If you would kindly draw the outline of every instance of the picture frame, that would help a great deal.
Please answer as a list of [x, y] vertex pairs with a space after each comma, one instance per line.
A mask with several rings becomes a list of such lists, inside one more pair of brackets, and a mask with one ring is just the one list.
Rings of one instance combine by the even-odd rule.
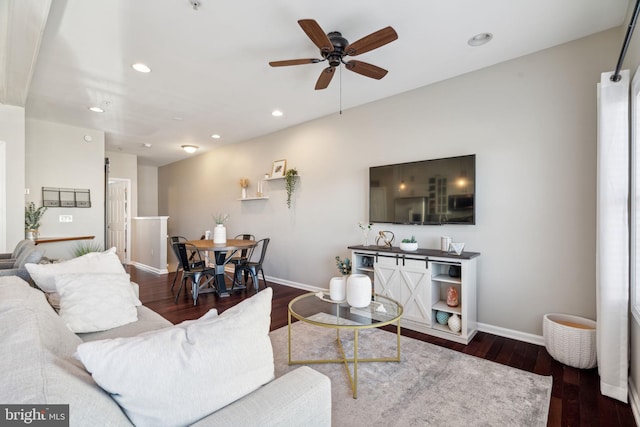
[[277, 178], [284, 177], [286, 172], [286, 160], [284, 159], [282, 160], [278, 160], [273, 162], [272, 170], [271, 174], [271, 178]]

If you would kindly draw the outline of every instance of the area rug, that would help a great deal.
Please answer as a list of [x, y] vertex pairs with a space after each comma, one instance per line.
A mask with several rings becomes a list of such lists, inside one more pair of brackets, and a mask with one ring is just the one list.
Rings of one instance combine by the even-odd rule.
[[[358, 371], [358, 399], [353, 399], [350, 384], [343, 364], [314, 364], [309, 366], [329, 376], [332, 386], [332, 426], [465, 426], [546, 426], [553, 378], [538, 375], [450, 350], [404, 336], [401, 339], [401, 362], [360, 363]], [[314, 326], [296, 321], [292, 326], [292, 359], [318, 359], [339, 358], [339, 353], [335, 342], [336, 330]], [[359, 357], [378, 357], [395, 356], [396, 334], [376, 329], [367, 329], [359, 333]], [[271, 332], [277, 377], [299, 366], [288, 366], [287, 326]], [[353, 332], [343, 331], [341, 335], [347, 357], [353, 357]]]

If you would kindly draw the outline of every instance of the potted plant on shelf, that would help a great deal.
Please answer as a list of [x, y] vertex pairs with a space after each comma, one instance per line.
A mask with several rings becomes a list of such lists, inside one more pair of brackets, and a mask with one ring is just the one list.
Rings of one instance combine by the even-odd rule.
[[298, 172], [296, 168], [291, 168], [286, 171], [285, 176], [285, 184], [287, 195], [287, 205], [289, 209], [291, 206], [291, 198], [294, 191], [295, 190], [296, 180], [298, 176]]
[[48, 207], [42, 206], [36, 209], [34, 202], [29, 202], [25, 207], [25, 238], [33, 240], [37, 238], [40, 225], [40, 220], [46, 211]]
[[418, 249], [418, 245], [417, 241], [413, 235], [410, 239], [403, 239], [400, 244], [400, 249], [404, 251], [414, 251]]

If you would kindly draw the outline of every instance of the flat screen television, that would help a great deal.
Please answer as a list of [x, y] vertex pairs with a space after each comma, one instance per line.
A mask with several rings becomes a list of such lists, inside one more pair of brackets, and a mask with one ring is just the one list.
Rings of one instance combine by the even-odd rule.
[[369, 221], [374, 223], [414, 224], [423, 225], [458, 224], [475, 224], [475, 154], [463, 156], [370, 167], [369, 172]]

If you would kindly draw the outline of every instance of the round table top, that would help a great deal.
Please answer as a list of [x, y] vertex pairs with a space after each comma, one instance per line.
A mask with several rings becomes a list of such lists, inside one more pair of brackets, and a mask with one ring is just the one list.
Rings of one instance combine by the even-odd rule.
[[293, 317], [305, 322], [320, 326], [333, 328], [356, 329], [378, 327], [397, 322], [403, 314], [403, 307], [395, 300], [378, 294], [374, 294], [374, 300], [365, 308], [355, 308], [344, 302], [336, 302], [331, 300], [327, 294], [312, 292], [296, 297], [289, 303], [288, 310]]
[[227, 239], [226, 243], [215, 243], [211, 240], [201, 239], [203, 240], [194, 240], [186, 242], [187, 243], [195, 246], [201, 250], [224, 251], [231, 250], [244, 249], [248, 249], [256, 246], [258, 242], [253, 240], [237, 239]]

